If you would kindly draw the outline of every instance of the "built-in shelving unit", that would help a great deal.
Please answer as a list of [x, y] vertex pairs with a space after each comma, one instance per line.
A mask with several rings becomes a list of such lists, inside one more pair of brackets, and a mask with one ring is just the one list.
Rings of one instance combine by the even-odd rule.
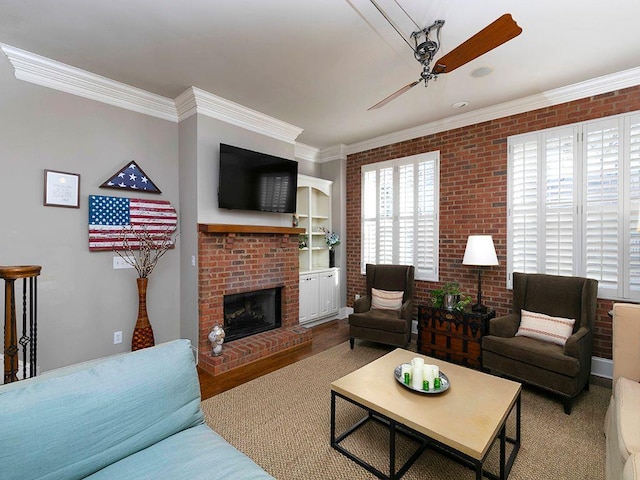
[[306, 247], [300, 249], [299, 255], [301, 273], [329, 267], [329, 256], [325, 238], [325, 231], [331, 231], [331, 198], [332, 182], [327, 180], [307, 176], [299, 174], [297, 193], [297, 212], [299, 227], [304, 229]]
[[329, 268], [329, 252], [325, 237], [326, 231], [332, 231], [331, 214], [331, 199], [333, 182], [326, 180], [299, 174], [298, 178], [297, 201], [297, 215], [299, 226], [303, 231], [303, 239], [305, 246], [299, 249], [300, 281], [300, 324], [313, 325], [329, 320], [337, 315], [339, 310], [340, 286], [340, 268]]

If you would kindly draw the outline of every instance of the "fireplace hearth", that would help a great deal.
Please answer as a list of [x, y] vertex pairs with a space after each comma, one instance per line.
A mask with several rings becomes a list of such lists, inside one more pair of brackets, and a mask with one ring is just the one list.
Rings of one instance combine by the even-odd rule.
[[[198, 305], [199, 323], [198, 366], [208, 373], [215, 376], [283, 352], [311, 346], [312, 338], [311, 331], [299, 325], [299, 235], [305, 231], [299, 228], [246, 225], [198, 224]], [[273, 304], [281, 310], [273, 328], [266, 330], [266, 314], [254, 307], [246, 309], [244, 300], [233, 307], [235, 311], [234, 324], [229, 331], [224, 319], [224, 297], [266, 289], [278, 289], [280, 297]], [[207, 337], [215, 325], [224, 325], [226, 337], [222, 353], [217, 356], [211, 354], [211, 345]], [[242, 319], [244, 324], [262, 332], [237, 337], [233, 332], [237, 320], [245, 311], [252, 312]]]
[[223, 309], [224, 319], [225, 341], [228, 342], [280, 327], [282, 323], [281, 306], [281, 287], [267, 289], [247, 292], [224, 296], [224, 305]]

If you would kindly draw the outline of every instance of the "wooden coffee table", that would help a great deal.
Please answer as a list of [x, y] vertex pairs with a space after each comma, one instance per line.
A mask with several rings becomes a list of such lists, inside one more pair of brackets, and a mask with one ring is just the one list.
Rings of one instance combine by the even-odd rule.
[[[483, 476], [493, 479], [507, 479], [520, 446], [520, 436], [521, 384], [402, 349], [398, 349], [331, 383], [331, 446], [378, 477], [384, 479], [399, 479], [428, 447], [447, 455], [475, 471], [477, 480], [481, 480]], [[389, 428], [389, 473], [384, 473], [344, 448], [340, 443], [369, 421], [378, 421]], [[450, 389], [438, 394], [423, 394], [409, 390], [399, 383], [394, 376], [394, 368], [403, 363], [409, 363], [413, 357], [423, 357], [426, 363], [437, 365], [450, 381]], [[336, 398], [341, 398], [363, 409], [367, 413], [361, 420], [337, 437], [336, 433]], [[396, 434], [406, 435], [419, 442], [419, 447], [403, 466], [396, 469], [395, 454]], [[496, 474], [485, 470], [483, 466], [496, 439], [500, 445], [500, 473]], [[506, 432], [506, 421], [513, 412], [515, 416], [515, 437], [509, 437]], [[506, 443], [513, 445], [507, 458]]]

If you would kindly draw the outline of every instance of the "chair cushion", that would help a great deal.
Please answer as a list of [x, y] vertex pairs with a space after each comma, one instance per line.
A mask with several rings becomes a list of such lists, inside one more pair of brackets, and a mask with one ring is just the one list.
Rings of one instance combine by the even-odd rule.
[[349, 315], [349, 324], [352, 326], [375, 329], [388, 331], [391, 332], [402, 333], [406, 332], [408, 328], [408, 321], [399, 317], [399, 312], [395, 310], [380, 310], [376, 309], [361, 313], [356, 313]]
[[389, 291], [372, 288], [372, 298], [371, 307], [372, 309], [395, 310], [400, 310], [402, 306], [404, 291]]
[[547, 370], [571, 377], [577, 376], [580, 368], [579, 362], [576, 358], [563, 354], [563, 347], [555, 344], [523, 336], [511, 337], [500, 337], [489, 335], [483, 337], [482, 348], [495, 354]]
[[615, 386], [614, 398], [615, 404], [618, 414], [617, 418], [619, 423], [617, 426], [618, 430], [620, 448], [626, 450], [626, 456], [633, 452], [640, 452], [640, 383], [628, 379], [621, 376]]
[[564, 347], [567, 340], [572, 334], [575, 320], [561, 317], [554, 317], [542, 313], [532, 312], [522, 309], [519, 329], [515, 335], [518, 336], [524, 336], [553, 343]]

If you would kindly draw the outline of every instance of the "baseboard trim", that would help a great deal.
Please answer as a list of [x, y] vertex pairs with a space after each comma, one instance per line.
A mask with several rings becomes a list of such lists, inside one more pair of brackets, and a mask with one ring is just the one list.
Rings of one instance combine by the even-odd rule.
[[613, 360], [594, 356], [592, 358], [591, 375], [604, 378], [612, 380], [613, 376]]

